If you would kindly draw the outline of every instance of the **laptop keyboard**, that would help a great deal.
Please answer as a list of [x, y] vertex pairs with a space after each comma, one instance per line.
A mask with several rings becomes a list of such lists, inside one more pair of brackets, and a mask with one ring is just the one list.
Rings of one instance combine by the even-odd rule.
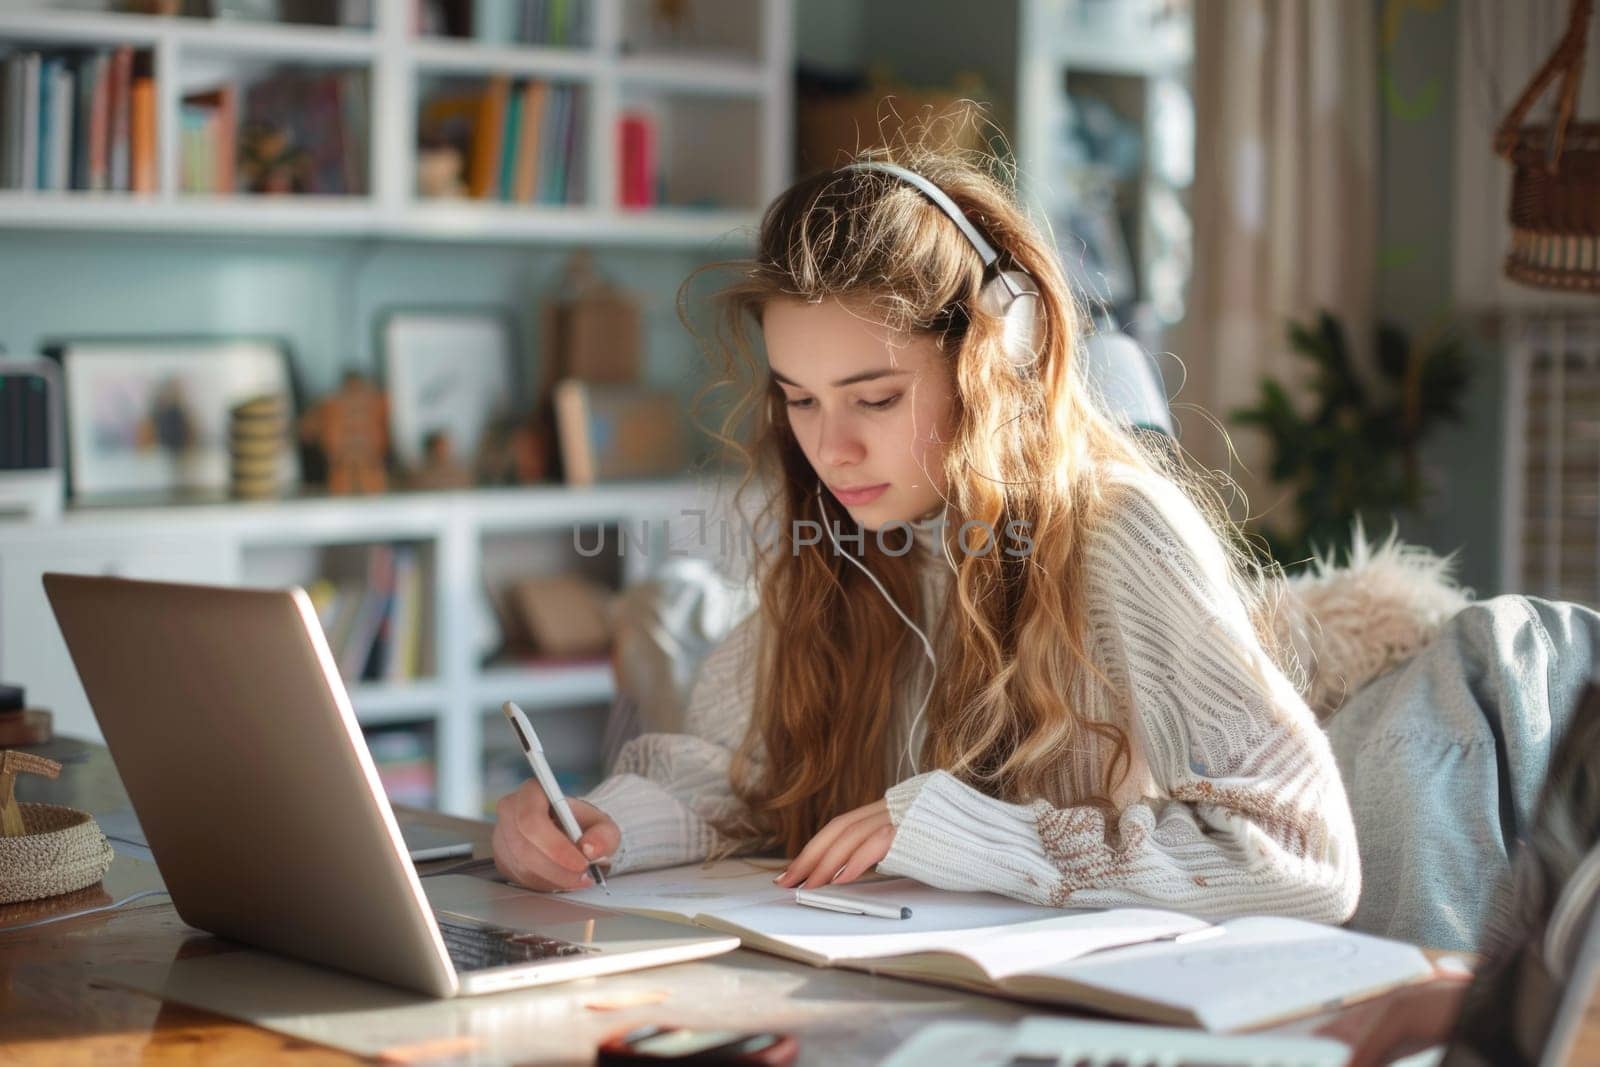
[[461, 972], [588, 954], [592, 949], [570, 942], [533, 933], [455, 919], [436, 913], [435, 917], [452, 963]]

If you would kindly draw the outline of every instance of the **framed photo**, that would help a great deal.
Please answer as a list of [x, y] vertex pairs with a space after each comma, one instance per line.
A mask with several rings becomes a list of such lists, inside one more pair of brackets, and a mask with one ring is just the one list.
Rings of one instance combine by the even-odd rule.
[[390, 404], [391, 446], [402, 467], [416, 470], [426, 459], [428, 441], [436, 434], [447, 435], [453, 456], [470, 465], [490, 424], [510, 411], [514, 402], [513, 333], [508, 316], [488, 310], [445, 310], [392, 312], [383, 319], [380, 341], [385, 379]]
[[[266, 395], [281, 396], [292, 427], [294, 414], [292, 381], [285, 348], [271, 339], [74, 340], [55, 346], [51, 354], [60, 361], [65, 388], [69, 489], [79, 499], [113, 495], [226, 495], [230, 483], [229, 408], [242, 401]], [[287, 491], [300, 483], [298, 452], [289, 433], [281, 457], [279, 484]]]

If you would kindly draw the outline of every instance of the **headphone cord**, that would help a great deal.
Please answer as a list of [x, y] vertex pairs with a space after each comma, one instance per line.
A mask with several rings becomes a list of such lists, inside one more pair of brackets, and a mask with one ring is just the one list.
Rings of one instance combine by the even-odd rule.
[[863, 564], [852, 556], [844, 553], [832, 530], [822, 497], [822, 487], [819, 480], [815, 495], [823, 520], [824, 529], [837, 552], [864, 573], [899, 617], [917, 636], [932, 667], [932, 673], [928, 685], [908, 730], [902, 754], [914, 774], [918, 773], [917, 762], [913, 744], [917, 731], [921, 724], [937, 680], [938, 664], [932, 645], [923, 630], [914, 623], [893, 599], [875, 575]]

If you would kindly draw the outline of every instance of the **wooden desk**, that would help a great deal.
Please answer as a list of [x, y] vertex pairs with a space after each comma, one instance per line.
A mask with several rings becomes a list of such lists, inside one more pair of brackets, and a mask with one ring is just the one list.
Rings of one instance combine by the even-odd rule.
[[[4, 929], [27, 916], [62, 911], [62, 902], [0, 909], [0, 1059], [23, 1064], [253, 1062], [287, 1057], [306, 1065], [364, 1062], [355, 1056], [99, 982], [95, 968], [114, 963], [159, 963], [196, 955], [235, 951], [235, 946], [184, 925], [164, 896], [116, 910], [25, 929]], [[813, 968], [742, 949], [714, 959], [507, 995], [537, 1005], [515, 1059], [544, 1063], [590, 1064], [599, 1036], [632, 1024], [654, 1021], [726, 1026], [732, 1009], [740, 1027], [782, 1029], [800, 1037], [803, 1064], [873, 1064], [917, 1030], [936, 1019], [1012, 1020], [1043, 1009], [918, 984], [841, 970]], [[57, 782], [34, 780], [18, 786], [23, 800], [63, 803], [103, 812], [125, 807], [127, 800], [105, 749], [59, 741], [45, 753], [68, 762]], [[153, 884], [151, 867], [119, 855], [105, 883], [66, 902], [77, 908]], [[459, 830], [476, 842], [475, 855], [488, 856], [489, 824], [407, 811], [401, 817]], [[607, 994], [642, 983], [659, 989], [666, 999], [654, 1004], [614, 1007]], [[1578, 1063], [1600, 1062], [1600, 1007], [1592, 1006]], [[467, 1048], [477, 1030], [476, 1018], [460, 1051], [445, 1062], [485, 1062]], [[499, 1027], [499, 1047], [505, 1047], [504, 1021], [486, 1012], [483, 1028]]]

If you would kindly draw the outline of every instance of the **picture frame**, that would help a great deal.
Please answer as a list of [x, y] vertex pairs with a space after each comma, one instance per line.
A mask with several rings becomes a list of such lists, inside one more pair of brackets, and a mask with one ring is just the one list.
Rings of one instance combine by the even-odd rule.
[[402, 468], [413, 471], [426, 461], [429, 439], [436, 433], [447, 434], [454, 457], [470, 466], [490, 425], [511, 413], [515, 405], [515, 335], [509, 315], [500, 309], [441, 308], [396, 310], [382, 316], [379, 341], [385, 386], [389, 397], [391, 449]]
[[[230, 407], [244, 400], [267, 394], [283, 396], [291, 428], [295, 413], [295, 391], [287, 348], [278, 340], [263, 338], [86, 338], [52, 343], [45, 353], [59, 363], [64, 386], [68, 492], [78, 502], [107, 497], [226, 497], [230, 483]], [[290, 432], [280, 462], [279, 485], [289, 493], [300, 484], [299, 454]]]

